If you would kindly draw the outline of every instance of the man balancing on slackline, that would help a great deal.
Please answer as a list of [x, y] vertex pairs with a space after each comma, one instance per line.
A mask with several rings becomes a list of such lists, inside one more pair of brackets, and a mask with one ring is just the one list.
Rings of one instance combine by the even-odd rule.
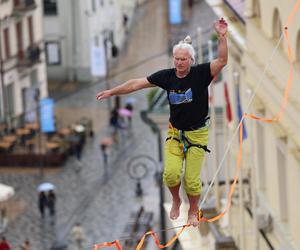
[[163, 178], [164, 182], [171, 192], [173, 200], [170, 216], [171, 219], [178, 219], [181, 202], [179, 191], [183, 169], [183, 161], [185, 160], [184, 186], [190, 205], [187, 223], [197, 227], [198, 223], [198, 204], [200, 199], [201, 187], [200, 173], [204, 158], [205, 151], [207, 151], [208, 135], [208, 128], [207, 124], [208, 116], [208, 87], [212, 80], [221, 70], [227, 63], [228, 52], [226, 35], [227, 31], [227, 22], [222, 18], [214, 23], [214, 28], [218, 35], [218, 58], [206, 63], [194, 65], [195, 61], [195, 51], [192, 45], [191, 38], [188, 36], [173, 47], [173, 57], [175, 68], [161, 70], [144, 78], [132, 79], [118, 86], [108, 90], [100, 91], [96, 96], [97, 100], [101, 100], [113, 96], [127, 94], [144, 88], [148, 88], [157, 86], [167, 91], [170, 110], [169, 127], [168, 134], [165, 145], [165, 160]]

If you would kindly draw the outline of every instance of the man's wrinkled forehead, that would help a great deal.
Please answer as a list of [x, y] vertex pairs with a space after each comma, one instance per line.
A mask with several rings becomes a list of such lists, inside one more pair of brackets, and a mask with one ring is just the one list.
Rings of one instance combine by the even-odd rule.
[[173, 54], [174, 58], [187, 59], [191, 58], [191, 56], [188, 50], [180, 48], [179, 48], [175, 50]]

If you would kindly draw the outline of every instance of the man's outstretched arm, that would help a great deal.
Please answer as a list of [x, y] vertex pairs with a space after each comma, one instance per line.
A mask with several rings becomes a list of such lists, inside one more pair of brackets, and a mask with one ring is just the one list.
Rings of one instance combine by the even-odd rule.
[[133, 79], [129, 80], [122, 84], [111, 89], [102, 91], [101, 90], [98, 94], [97, 92], [96, 98], [97, 100], [101, 100], [112, 96], [119, 95], [127, 94], [144, 88], [154, 87], [156, 85], [151, 84], [147, 79], [148, 78], [139, 78], [137, 79]]
[[228, 51], [226, 34], [227, 32], [227, 25], [226, 21], [222, 18], [221, 19], [215, 22], [214, 26], [215, 30], [218, 34], [219, 38], [218, 49], [218, 58], [212, 61], [210, 65], [211, 70], [211, 74], [212, 76], [216, 76], [222, 69], [227, 63], [228, 57]]

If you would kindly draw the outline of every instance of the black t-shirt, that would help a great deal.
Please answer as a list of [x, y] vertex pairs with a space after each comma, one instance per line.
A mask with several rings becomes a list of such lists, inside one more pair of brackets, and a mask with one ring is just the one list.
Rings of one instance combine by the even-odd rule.
[[173, 126], [178, 129], [189, 129], [193, 127], [198, 127], [205, 122], [205, 119], [208, 114], [208, 87], [213, 78], [210, 69], [210, 63], [205, 63], [191, 67], [189, 74], [183, 78], [178, 78], [175, 72], [175, 68], [161, 70], [147, 77], [147, 79], [150, 83], [162, 88], [167, 91], [170, 108], [170, 121]]

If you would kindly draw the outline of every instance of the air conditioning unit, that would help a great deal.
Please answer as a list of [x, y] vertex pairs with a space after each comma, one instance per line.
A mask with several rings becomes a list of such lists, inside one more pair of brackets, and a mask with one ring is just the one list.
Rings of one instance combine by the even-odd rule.
[[271, 232], [273, 229], [273, 221], [272, 217], [268, 211], [265, 210], [267, 209], [260, 207], [258, 207], [256, 213], [257, 211], [257, 226], [259, 230], [262, 230], [267, 233]]

